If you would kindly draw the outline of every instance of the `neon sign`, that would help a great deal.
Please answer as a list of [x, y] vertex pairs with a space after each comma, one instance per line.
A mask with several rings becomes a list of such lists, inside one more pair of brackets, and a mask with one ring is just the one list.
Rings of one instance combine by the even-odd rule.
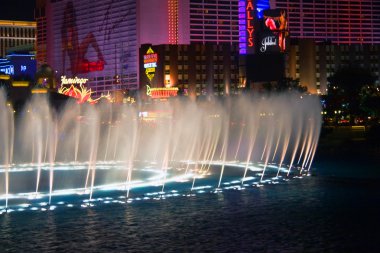
[[150, 81], [154, 78], [156, 67], [157, 69], [157, 63], [158, 59], [157, 52], [156, 54], [150, 46], [146, 53], [144, 56], [144, 64], [145, 72], [147, 76]]
[[111, 98], [110, 94], [104, 95], [96, 99], [92, 99], [91, 96], [94, 92], [89, 88], [85, 87], [84, 84], [90, 79], [84, 78], [80, 78], [76, 77], [72, 78], [68, 78], [65, 76], [61, 76], [61, 86], [58, 90], [58, 93], [75, 98], [79, 104], [86, 102], [93, 104], [97, 103], [99, 99], [104, 98], [111, 100]]
[[254, 31], [255, 33], [254, 22], [255, 13], [254, 2], [251, 0], [239, 0], [239, 6], [238, 10], [239, 16], [239, 54], [254, 54]]
[[242, 54], [246, 54], [247, 52], [247, 46], [246, 27], [246, 15], [245, 0], [239, 0], [238, 6], [239, 16], [239, 53]]
[[261, 42], [260, 52], [266, 52], [268, 47], [274, 47], [272, 46], [276, 47], [278, 46], [277, 37], [275, 36], [268, 36], [264, 38], [263, 38]]
[[8, 65], [6, 66], [1, 66], [0, 68], [0, 72], [2, 72], [8, 75], [14, 75], [15, 71], [14, 73], [14, 66], [12, 65]]
[[64, 85], [77, 84], [82, 85], [86, 83], [89, 79], [85, 78], [80, 78], [76, 77], [72, 78], [68, 78], [65, 76], [61, 76], [61, 84]]
[[104, 61], [91, 62], [87, 61], [83, 61], [82, 65], [81, 63], [81, 68], [79, 72], [85, 73], [89, 72], [100, 71], [104, 70]]
[[252, 1], [253, 0], [248, 0], [246, 6], [246, 18], [247, 26], [246, 24], [247, 36], [247, 53], [253, 53], [254, 47], [254, 4]]
[[165, 87], [157, 88], [151, 88], [148, 84], [147, 86], [147, 93], [146, 91], [147, 96], [149, 96], [155, 99], [160, 98], [167, 98], [175, 96], [177, 96], [178, 90], [178, 88], [176, 87], [164, 88]]

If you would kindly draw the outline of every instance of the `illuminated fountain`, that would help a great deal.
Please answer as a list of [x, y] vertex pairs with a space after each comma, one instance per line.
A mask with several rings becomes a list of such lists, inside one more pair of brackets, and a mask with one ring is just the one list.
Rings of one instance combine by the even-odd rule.
[[132, 199], [131, 194], [145, 198], [149, 196], [163, 197], [167, 194], [190, 194], [207, 189], [218, 192], [226, 188], [242, 189], [267, 183], [276, 183], [307, 174], [311, 167], [318, 141], [321, 122], [319, 101], [317, 97], [294, 94], [285, 94], [280, 96], [227, 98], [223, 101], [195, 102], [178, 100], [156, 103], [148, 108], [136, 105], [102, 103], [95, 105], [70, 103], [58, 113], [51, 109], [45, 95], [35, 95], [23, 111], [15, 114], [11, 106], [6, 104], [4, 96], [0, 96], [0, 113], [1, 123], [0, 144], [1, 158], [0, 178], [1, 210], [33, 208], [37, 205], [50, 205], [67, 202], [68, 196], [77, 196], [90, 206], [108, 191], [121, 192], [121, 202], [125, 203]]

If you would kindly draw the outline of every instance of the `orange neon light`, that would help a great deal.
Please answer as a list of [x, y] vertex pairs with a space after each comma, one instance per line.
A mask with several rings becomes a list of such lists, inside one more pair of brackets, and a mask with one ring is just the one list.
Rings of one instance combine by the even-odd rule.
[[37, 89], [32, 89], [31, 93], [34, 94], [43, 94], [47, 93], [47, 89], [43, 88], [35, 88]]
[[178, 92], [178, 88], [176, 87], [164, 88], [166, 87], [158, 88], [151, 88], [151, 87], [147, 85], [147, 95], [155, 99], [158, 98], [167, 98], [177, 96]]
[[77, 99], [77, 101], [80, 105], [82, 103], [89, 102], [90, 104], [94, 104], [98, 102], [101, 98], [105, 98], [111, 101], [111, 96], [110, 94], [104, 95], [96, 99], [92, 99], [91, 96], [94, 92], [91, 91], [91, 89], [86, 87], [81, 84], [79, 86], [72, 84], [70, 87], [62, 86], [58, 89], [58, 93], [60, 93]]
[[27, 81], [13, 81], [12, 84], [13, 87], [27, 87], [29, 86], [29, 82]]
[[253, 35], [254, 29], [253, 20], [254, 22], [253, 13], [254, 9], [253, 4], [251, 0], [250, 0], [247, 2], [246, 11], [247, 23], [248, 41], [248, 47], [252, 47], [254, 46]]

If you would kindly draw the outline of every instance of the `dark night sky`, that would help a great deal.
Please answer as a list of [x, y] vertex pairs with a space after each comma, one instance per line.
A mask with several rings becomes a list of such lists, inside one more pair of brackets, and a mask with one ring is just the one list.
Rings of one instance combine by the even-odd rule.
[[34, 19], [34, 11], [36, 0], [0, 0], [0, 20], [24, 20], [33, 21]]

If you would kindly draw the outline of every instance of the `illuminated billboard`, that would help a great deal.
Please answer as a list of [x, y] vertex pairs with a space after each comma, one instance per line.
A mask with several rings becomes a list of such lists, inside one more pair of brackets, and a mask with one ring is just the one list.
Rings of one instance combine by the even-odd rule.
[[143, 62], [146, 76], [148, 77], [149, 81], [153, 81], [152, 80], [154, 77], [157, 66], [157, 63], [158, 59], [157, 52], [156, 54], [150, 46], [146, 53], [143, 57]]
[[89, 79], [87, 84], [98, 93], [104, 93], [111, 90], [126, 89], [138, 89], [138, 71], [137, 60], [138, 62], [136, 0], [130, 0], [95, 1], [81, 0], [58, 0], [51, 3], [52, 11], [50, 23], [53, 41], [52, 50], [52, 66], [58, 76], [85, 78]]
[[11, 54], [13, 55], [8, 55], [6, 59], [0, 59], [0, 72], [11, 76], [15, 79], [33, 79], [36, 71], [36, 61], [34, 57], [34, 55], [25, 54]]
[[263, 18], [259, 20], [261, 20], [258, 34], [258, 40], [257, 51], [260, 53], [264, 53], [285, 52], [288, 34], [287, 17], [286, 10], [280, 9], [269, 9], [263, 11]]
[[239, 0], [239, 38], [239, 54], [253, 54], [255, 50], [255, 19], [256, 7], [255, 0]]

